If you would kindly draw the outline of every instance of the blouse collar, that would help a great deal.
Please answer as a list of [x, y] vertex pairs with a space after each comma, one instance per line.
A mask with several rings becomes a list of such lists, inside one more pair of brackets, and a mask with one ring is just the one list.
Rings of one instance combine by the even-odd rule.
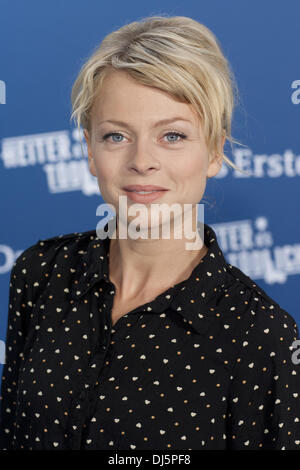
[[[162, 294], [156, 297], [156, 299], [144, 305], [144, 310], [153, 312], [159, 314], [163, 314], [166, 309], [170, 309], [179, 313], [183, 318], [187, 322], [199, 332], [204, 334], [213, 318], [218, 314], [216, 306], [221, 293], [226, 287], [228, 276], [228, 265], [220, 248], [214, 230], [208, 225], [204, 223], [204, 243], [208, 247], [208, 251], [193, 270], [189, 278], [171, 287]], [[113, 284], [109, 282], [109, 271], [108, 267], [110, 238], [102, 239], [97, 237], [96, 231], [91, 231], [87, 249], [82, 258], [83, 262], [83, 267], [81, 276], [78, 283], [73, 287], [71, 294], [74, 299], [78, 299], [92, 288], [93, 285], [103, 280], [113, 289]], [[107, 223], [103, 230], [107, 231], [108, 225]], [[198, 222], [198, 227], [200, 228], [201, 222]]]

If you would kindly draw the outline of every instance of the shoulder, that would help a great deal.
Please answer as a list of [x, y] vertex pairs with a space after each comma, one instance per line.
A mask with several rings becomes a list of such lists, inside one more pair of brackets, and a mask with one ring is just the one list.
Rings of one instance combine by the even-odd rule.
[[89, 230], [91, 231], [80, 232], [76, 232], [58, 235], [50, 238], [40, 239], [34, 244], [26, 248], [16, 259], [13, 265], [12, 272], [12, 276], [23, 274], [28, 279], [33, 278], [37, 278], [45, 272], [58, 260], [66, 262], [68, 260], [73, 263], [75, 258], [81, 257], [85, 253], [90, 241], [96, 238], [96, 230]]
[[277, 301], [272, 298], [252, 279], [235, 266], [227, 264], [226, 269], [229, 280], [228, 287], [224, 290], [220, 305], [224, 306], [223, 313], [224, 311], [223, 325], [230, 325], [228, 333], [232, 336], [231, 340], [233, 340], [238, 348], [253, 353], [262, 349], [267, 354], [279, 349], [284, 350], [286, 355], [290, 354], [292, 344], [299, 336], [297, 323], [293, 315], [285, 310]]

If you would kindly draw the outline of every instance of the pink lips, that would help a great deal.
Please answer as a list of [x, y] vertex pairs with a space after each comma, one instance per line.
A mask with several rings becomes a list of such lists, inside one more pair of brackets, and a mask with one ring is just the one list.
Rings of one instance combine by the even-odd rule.
[[[163, 195], [163, 193], [169, 190], [158, 186], [150, 185], [141, 186], [143, 185], [130, 185], [123, 188], [130, 199], [135, 202], [142, 203], [149, 203], [157, 199]], [[139, 194], [133, 191], [154, 191], [153, 193], [149, 194]]]
[[131, 191], [151, 191], [162, 190], [166, 190], [168, 189], [159, 186], [149, 185], [130, 185], [123, 187], [124, 190]]

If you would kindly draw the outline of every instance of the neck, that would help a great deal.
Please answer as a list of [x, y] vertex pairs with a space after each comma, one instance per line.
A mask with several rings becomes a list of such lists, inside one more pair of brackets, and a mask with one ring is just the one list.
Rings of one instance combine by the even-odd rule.
[[111, 282], [113, 282], [121, 298], [128, 298], [140, 297], [142, 292], [152, 292], [161, 290], [163, 292], [169, 287], [174, 285], [190, 277], [193, 270], [209, 250], [197, 233], [197, 238], [200, 248], [191, 250], [186, 249], [186, 243], [192, 243], [194, 240], [184, 238], [180, 239], [173, 238], [169, 239], [134, 239], [126, 238], [121, 240], [118, 236], [118, 230], [116, 230], [115, 238], [111, 238], [109, 246], [109, 275]]

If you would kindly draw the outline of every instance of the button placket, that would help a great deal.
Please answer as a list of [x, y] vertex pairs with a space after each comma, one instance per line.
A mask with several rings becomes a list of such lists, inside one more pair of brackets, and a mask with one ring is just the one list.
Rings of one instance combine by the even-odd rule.
[[96, 384], [100, 377], [104, 367], [104, 360], [106, 355], [100, 347], [100, 350], [96, 351], [82, 379], [79, 387], [74, 399], [72, 407], [72, 411], [70, 414], [69, 427], [68, 425], [69, 431], [72, 437], [72, 449], [76, 449], [79, 450], [81, 445], [81, 438], [83, 431], [83, 425], [86, 418], [85, 413], [89, 404], [89, 397]]

